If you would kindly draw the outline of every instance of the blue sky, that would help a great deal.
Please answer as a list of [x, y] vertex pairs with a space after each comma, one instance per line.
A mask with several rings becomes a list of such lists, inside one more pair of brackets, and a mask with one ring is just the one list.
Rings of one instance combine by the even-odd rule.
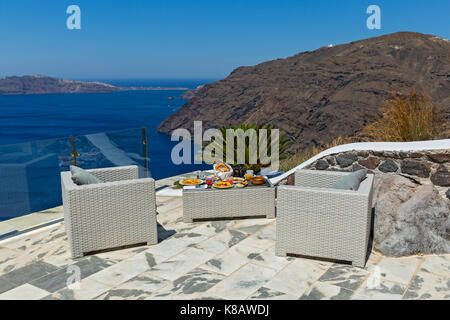
[[[342, 43], [399, 31], [415, 31], [450, 38], [450, 1], [446, 0], [342, 1], [225, 0], [178, 0], [38, 0], [0, 0], [0, 77], [11, 75], [40, 74], [79, 79], [136, 78], [221, 78], [226, 76], [235, 68], [242, 65], [252, 65], [268, 60], [287, 57], [306, 50], [313, 50], [322, 46]], [[66, 7], [76, 3], [81, 9], [81, 30], [67, 30], [66, 25]], [[366, 26], [366, 7], [376, 3], [381, 9], [381, 30], [369, 30]]]

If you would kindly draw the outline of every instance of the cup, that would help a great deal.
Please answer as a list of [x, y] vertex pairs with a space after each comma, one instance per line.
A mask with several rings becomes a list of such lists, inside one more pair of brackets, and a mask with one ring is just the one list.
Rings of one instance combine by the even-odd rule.
[[253, 170], [247, 170], [244, 177], [245, 177], [246, 180], [250, 180], [253, 176]]
[[201, 180], [204, 180], [205, 178], [205, 173], [202, 171], [197, 171], [197, 178]]
[[241, 165], [234, 165], [236, 166], [232, 166], [233, 170], [233, 176], [236, 177], [242, 177], [244, 174], [243, 169]]

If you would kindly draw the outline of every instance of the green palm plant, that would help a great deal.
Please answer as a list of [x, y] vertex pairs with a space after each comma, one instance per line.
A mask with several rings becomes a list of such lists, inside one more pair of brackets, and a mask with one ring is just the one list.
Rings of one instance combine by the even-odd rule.
[[[278, 139], [272, 141], [272, 132], [275, 128], [273, 124], [260, 123], [256, 124], [243, 124], [239, 126], [235, 126], [227, 127], [225, 126], [218, 128], [223, 138], [218, 140], [214, 139], [203, 147], [203, 157], [204, 161], [212, 163], [217, 161], [208, 158], [207, 153], [204, 152], [207, 147], [222, 147], [224, 158], [221, 160], [233, 165], [242, 165], [245, 170], [253, 170], [256, 174], [264, 166], [272, 164], [267, 160], [271, 160], [278, 156], [278, 160], [284, 160], [287, 156], [286, 152], [293, 142], [287, 139], [286, 134], [278, 135]], [[239, 141], [238, 137], [241, 135], [245, 137]], [[272, 150], [276, 153], [278, 148], [278, 155], [272, 154]], [[233, 138], [235, 141], [228, 141]], [[232, 161], [229, 160], [232, 155]]]

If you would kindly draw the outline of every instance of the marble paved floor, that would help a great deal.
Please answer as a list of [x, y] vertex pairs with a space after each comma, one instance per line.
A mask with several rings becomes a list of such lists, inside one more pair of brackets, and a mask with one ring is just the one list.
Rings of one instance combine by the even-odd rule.
[[[403, 258], [388, 258], [372, 252], [364, 269], [321, 261], [290, 257], [284, 258], [275, 256], [275, 220], [259, 219], [189, 223], [182, 222], [182, 203], [180, 197], [157, 197], [160, 243], [154, 246], [143, 246], [101, 253], [75, 260], [71, 260], [64, 223], [59, 223], [0, 241], [0, 299], [307, 299], [450, 299], [450, 255], [430, 256], [418, 256]], [[74, 269], [80, 271], [81, 280], [76, 287], [70, 285]]]

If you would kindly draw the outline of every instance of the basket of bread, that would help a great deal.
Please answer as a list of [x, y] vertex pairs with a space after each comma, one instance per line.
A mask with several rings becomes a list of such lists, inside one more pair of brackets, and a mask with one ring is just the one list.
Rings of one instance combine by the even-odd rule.
[[225, 179], [230, 177], [233, 175], [233, 171], [231, 166], [223, 162], [222, 163], [218, 163], [213, 166], [215, 176], [222, 180], [226, 180]]

